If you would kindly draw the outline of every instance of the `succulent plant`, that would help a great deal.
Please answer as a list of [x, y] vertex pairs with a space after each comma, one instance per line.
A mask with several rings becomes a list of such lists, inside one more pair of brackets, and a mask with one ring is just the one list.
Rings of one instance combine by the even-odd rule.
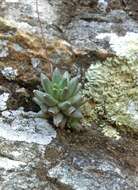
[[38, 90], [34, 91], [35, 98], [34, 96], [34, 101], [40, 106], [41, 110], [46, 116], [51, 117], [53, 118], [53, 122], [56, 127], [62, 127], [60, 128], [69, 127], [73, 127], [78, 126], [79, 122], [82, 117], [82, 114], [80, 110], [80, 107], [83, 103], [83, 98], [81, 94], [80, 93], [81, 85], [79, 84], [78, 77], [71, 78], [69, 73], [67, 71], [62, 75], [59, 70], [59, 69], [56, 68], [53, 73], [51, 81], [46, 75], [42, 74], [41, 75], [41, 79], [42, 91]]

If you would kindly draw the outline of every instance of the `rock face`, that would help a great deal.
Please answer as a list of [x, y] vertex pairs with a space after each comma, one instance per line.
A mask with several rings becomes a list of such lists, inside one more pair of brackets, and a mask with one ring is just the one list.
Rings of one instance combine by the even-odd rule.
[[45, 119], [41, 119], [36, 116], [34, 112], [25, 112], [22, 110], [18, 110], [16, 111], [6, 111], [2, 112], [2, 115], [0, 119], [0, 140], [1, 144], [0, 159], [0, 172], [1, 176], [0, 183], [0, 188], [5, 190], [8, 189], [14, 190], [17, 189], [39, 189], [48, 187], [47, 182], [42, 182], [38, 179], [36, 174], [32, 171], [35, 166], [35, 162], [38, 162], [40, 155], [44, 154], [44, 145], [48, 145], [56, 136], [56, 132], [48, 123]]
[[[137, 9], [134, 3], [130, 1], [110, 0], [38, 0], [39, 15], [46, 40], [47, 53], [42, 43], [40, 27], [35, 0], [0, 0], [0, 16], [5, 18], [0, 18], [0, 190], [111, 190], [136, 190], [138, 185], [137, 182], [137, 168], [138, 162], [137, 158], [138, 146], [136, 139], [131, 137], [123, 136], [113, 128], [115, 124], [125, 128], [131, 127], [136, 133], [138, 120], [137, 116], [138, 94], [137, 90], [138, 76], [137, 59], [134, 63], [125, 59], [132, 57], [137, 58], [137, 41], [138, 25], [133, 15], [136, 20]], [[88, 71], [87, 78], [90, 83], [89, 90], [90, 95], [96, 102], [92, 107], [98, 109], [96, 117], [99, 117], [102, 123], [107, 120], [108, 124], [112, 125], [112, 131], [104, 128], [103, 133], [110, 134], [110, 137], [106, 137], [101, 133], [101, 129], [91, 123], [91, 127], [88, 131], [69, 133], [71, 132], [56, 132], [53, 126], [46, 120], [40, 117], [37, 112], [38, 110], [37, 106], [32, 102], [33, 90], [39, 82], [39, 76], [41, 72], [49, 73], [48, 66], [48, 59], [62, 70], [74, 70], [79, 72], [79, 64], [84, 65], [84, 69], [91, 67]], [[126, 56], [116, 61], [95, 62], [112, 56]], [[90, 106], [89, 112], [94, 110]], [[135, 9], [134, 14], [130, 13]], [[104, 112], [104, 116], [100, 114]], [[112, 136], [116, 136], [113, 140]]]
[[[37, 114], [30, 112], [25, 113], [25, 112], [18, 110], [20, 111], [8, 111], [2, 112], [2, 114], [3, 118], [1, 118], [0, 129], [1, 129], [0, 136], [9, 140], [16, 141], [24, 141], [30, 143], [36, 143], [45, 145], [50, 143], [52, 139], [56, 137], [56, 133], [48, 123], [45, 119], [43, 119], [37, 118]], [[28, 119], [24, 118], [28, 116], [30, 116], [30, 118]]]
[[[138, 25], [136, 21], [131, 18], [126, 12], [121, 9], [132, 6], [129, 2], [130, 1], [126, 1], [116, 0], [118, 1], [97, 0], [85, 1], [85, 2], [78, 0], [73, 0], [69, 2], [66, 0], [51, 1], [47, 0], [41, 0], [38, 4], [44, 35], [49, 39], [61, 38], [68, 41], [70, 43], [77, 49], [77, 55], [78, 59], [74, 62], [81, 63], [86, 65], [90, 65], [92, 61], [98, 58], [104, 59], [114, 54], [109, 44], [110, 38], [98, 39], [99, 34], [108, 33], [112, 33], [116, 34], [120, 36], [125, 36], [127, 32], [132, 32], [137, 33], [138, 29]], [[18, 0], [15, 2], [3, 0], [2, 3], [1, 17], [2, 16], [7, 19], [12, 20], [17, 27], [23, 30], [28, 31], [36, 35], [40, 34], [40, 24], [38, 21], [35, 1], [31, 0], [27, 1], [23, 0], [22, 2]], [[54, 61], [56, 62], [56, 56], [54, 53], [55, 57]], [[60, 59], [60, 62], [63, 62], [63, 59]], [[104, 49], [104, 56], [102, 56], [103, 52]], [[135, 8], [134, 4], [136, 3], [132, 3]]]
[[111, 39], [109, 41], [110, 46], [115, 53], [118, 57], [125, 57], [129, 59], [137, 59], [138, 57], [138, 45], [137, 47], [138, 41], [138, 33], [134, 32], [127, 32], [125, 36], [118, 36], [117, 34], [113, 33], [106, 33], [100, 34], [96, 37], [99, 39], [103, 40], [107, 38]]
[[[38, 1], [38, 6], [41, 20], [44, 25], [45, 31], [49, 36], [56, 35], [61, 36], [62, 34], [62, 30], [63, 26], [68, 24], [73, 16], [75, 15], [75, 10], [76, 12], [77, 7], [89, 7], [91, 8], [97, 5], [98, 0], [86, 0], [85, 2], [78, 0], [73, 0], [69, 2], [68, 0], [42, 0]], [[31, 30], [33, 32], [39, 32], [38, 25], [38, 18], [36, 5], [36, 1], [32, 0], [25, 1], [25, 0], [19, 1], [21, 0], [12, 1], [2, 0], [1, 5], [1, 16], [9, 20], [14, 20], [17, 26], [26, 30], [27, 29]]]
[[[113, 142], [98, 134], [96, 130], [82, 134], [66, 134], [59, 134], [57, 139], [55, 139], [56, 135], [55, 130], [50, 127], [46, 120], [38, 118], [34, 112], [25, 112], [21, 110], [16, 111], [6, 111], [2, 112], [0, 128], [0, 172], [1, 176], [0, 181], [0, 185], [1, 189], [6, 190], [30, 189], [44, 190], [46, 189], [51, 190], [71, 189], [82, 190], [92, 189], [96, 190], [101, 189], [107, 189], [130, 190], [128, 189], [136, 190], [135, 172], [137, 164], [136, 159], [136, 155], [133, 155], [133, 151], [137, 151], [137, 144], [134, 144], [133, 140], [124, 140], [114, 144]], [[121, 146], [123, 149], [123, 153], [120, 149]], [[128, 154], [128, 147], [131, 150]], [[108, 148], [104, 148], [106, 143]], [[115, 154], [113, 150], [117, 150]], [[85, 136], [87, 136], [87, 141], [85, 137]], [[130, 153], [131, 157], [128, 157]]]
[[[1, 26], [0, 29], [0, 69], [3, 75], [6, 79], [13, 80], [20, 80], [24, 82], [28, 82], [32, 81], [33, 82], [38, 81], [38, 77], [40, 74], [40, 72], [49, 72], [48, 67], [48, 62], [49, 60], [53, 62], [55, 66], [59, 66], [60, 65], [64, 70], [66, 67], [71, 68], [75, 60], [75, 54], [73, 51], [72, 47], [66, 41], [62, 40], [55, 40], [47, 42], [47, 52], [45, 51], [43, 47], [40, 39], [34, 36], [32, 36], [17, 29], [14, 27], [10, 25], [13, 23], [9, 23], [1, 18], [0, 21]], [[49, 59], [48, 61], [47, 56]]]
[[137, 22], [133, 21], [123, 10], [112, 10], [114, 11], [107, 13], [109, 14], [93, 12], [87, 13], [88, 12], [79, 13], [68, 25], [65, 34], [67, 38], [74, 46], [87, 52], [85, 55], [85, 57], [87, 53], [91, 59], [86, 60], [89, 64], [92, 60], [94, 60], [95, 55], [98, 59], [99, 57], [99, 52], [104, 49], [108, 52], [108, 57], [113, 54], [115, 54], [113, 50], [111, 49], [110, 44], [110, 36], [108, 36], [102, 39], [100, 38], [99, 40], [98, 36], [101, 34], [107, 34], [112, 35], [123, 36], [127, 35], [127, 32], [134, 33], [134, 34], [138, 32], [138, 26]]

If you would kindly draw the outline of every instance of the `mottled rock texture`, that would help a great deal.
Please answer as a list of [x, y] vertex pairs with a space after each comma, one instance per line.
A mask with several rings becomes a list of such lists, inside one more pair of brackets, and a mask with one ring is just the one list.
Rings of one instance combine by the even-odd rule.
[[[136, 190], [138, 185], [137, 182], [137, 168], [138, 162], [137, 158], [138, 146], [136, 139], [116, 131], [113, 127], [118, 126], [122, 129], [137, 131], [137, 107], [138, 103], [137, 84], [138, 83], [137, 62], [126, 61], [123, 57], [117, 61], [96, 62], [99, 60], [106, 60], [107, 57], [122, 56], [126, 57], [132, 46], [135, 51], [135, 56], [137, 56], [137, 42], [138, 24], [136, 20], [137, 10], [136, 1], [110, 0], [38, 0], [39, 13], [47, 48], [47, 54], [42, 44], [40, 24], [36, 10], [35, 0], [0, 0], [0, 16], [5, 18], [0, 18], [0, 190]], [[86, 104], [88, 116], [92, 113], [92, 118], [90, 118], [90, 127], [88, 131], [78, 132], [55, 132], [54, 128], [49, 124], [52, 120], [46, 121], [35, 112], [39, 110], [32, 101], [33, 91], [34, 88], [38, 88], [40, 72], [48, 73], [48, 58], [62, 70], [74, 70], [79, 72], [81, 64], [86, 69], [91, 65], [87, 75], [89, 94], [94, 101]], [[102, 126], [108, 124], [108, 127], [102, 129], [92, 121], [95, 119], [101, 122]], [[77, 68], [73, 69], [76, 62]], [[128, 41], [131, 46], [127, 47]], [[112, 130], [108, 130], [111, 125]], [[117, 43], [121, 40], [122, 43]]]
[[62, 190], [60, 189], [69, 190], [84, 190], [91, 189], [95, 190], [104, 189], [108, 190], [112, 189], [123, 190], [136, 190], [137, 183], [136, 180], [136, 168], [137, 164], [136, 157], [137, 145], [134, 140], [125, 138], [120, 141], [115, 142], [104, 137], [94, 128], [90, 131], [78, 134], [65, 133], [59, 133], [55, 140], [56, 133], [44, 119], [37, 118], [37, 114], [33, 112], [25, 112], [21, 109], [15, 111], [11, 110], [2, 112], [2, 116], [0, 118], [0, 159], [0, 188], [3, 190], [20, 190], [18, 189], [31, 190]]
[[[12, 23], [9, 23], [1, 18], [0, 21], [1, 25], [0, 30], [0, 69], [4, 77], [13, 80], [11, 79], [16, 80], [16, 79], [27, 83], [32, 82], [30, 81], [34, 82], [38, 81], [38, 79], [40, 72], [44, 72], [48, 73], [49, 72], [48, 67], [48, 61], [52, 61], [54, 66], [61, 66], [63, 70], [64, 69], [71, 68], [75, 61], [75, 54], [70, 44], [65, 41], [60, 39], [48, 41], [46, 41], [47, 51], [43, 48], [40, 38], [33, 36], [30, 34], [21, 31], [13, 27]], [[9, 76], [9, 67], [10, 69], [11, 76]], [[15, 76], [13, 76], [14, 74], [15, 72]]]

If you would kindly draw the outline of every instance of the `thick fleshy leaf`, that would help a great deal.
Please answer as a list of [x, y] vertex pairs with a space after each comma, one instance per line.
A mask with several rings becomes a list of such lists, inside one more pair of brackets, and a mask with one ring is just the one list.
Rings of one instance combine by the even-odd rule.
[[64, 117], [61, 123], [60, 122], [60, 127], [61, 129], [65, 128], [65, 126], [67, 121], [68, 120]]
[[74, 111], [75, 113], [76, 108], [72, 106], [71, 106], [63, 112], [66, 114], [64, 115], [71, 116]]
[[59, 89], [55, 88], [53, 88], [53, 97], [57, 100], [59, 100]]
[[68, 87], [65, 87], [62, 92], [61, 96], [61, 100], [67, 100], [69, 97], [69, 91]]
[[55, 68], [54, 72], [53, 73], [52, 79], [52, 83], [57, 83], [58, 84], [62, 78], [61, 74], [58, 68]]
[[42, 74], [41, 75], [41, 84], [45, 92], [52, 94], [52, 87], [51, 82], [46, 75]]
[[73, 119], [75, 118], [71, 119], [70, 119], [68, 123], [68, 127], [71, 128], [75, 128], [79, 126], [80, 124], [78, 119]]
[[38, 90], [34, 90], [34, 93], [35, 97], [43, 103], [45, 103], [45, 95], [47, 95], [43, 92]]
[[79, 83], [77, 86], [77, 87], [74, 92], [73, 94], [74, 96], [80, 92], [82, 85]]
[[45, 104], [49, 106], [54, 106], [58, 103], [56, 99], [52, 96], [48, 94], [45, 94]]
[[41, 107], [42, 103], [40, 100], [35, 97], [33, 99], [36, 104]]
[[79, 94], [76, 95], [68, 100], [71, 102], [72, 106], [73, 105], [76, 107], [80, 107], [78, 106], [82, 105], [83, 101], [83, 97]]
[[33, 99], [36, 104], [40, 107], [42, 112], [45, 113], [46, 113], [48, 109], [46, 105], [44, 104], [39, 100], [35, 97]]
[[64, 78], [60, 81], [59, 88], [63, 89], [63, 88], [67, 87], [67, 80], [68, 79]]
[[83, 116], [80, 110], [77, 110], [71, 114], [71, 117], [78, 119], [81, 119]]
[[56, 115], [59, 111], [59, 110], [56, 106], [54, 107], [50, 107], [48, 110], [48, 112], [54, 115]]
[[68, 101], [64, 101], [66, 102], [59, 103], [58, 106], [62, 111], [67, 110], [68, 110], [71, 105], [72, 104]]
[[64, 117], [61, 113], [57, 113], [59, 114], [55, 115], [53, 121], [54, 121], [54, 125], [57, 127], [59, 127], [62, 122], [64, 118]]
[[58, 98], [59, 102], [62, 102], [63, 100], [63, 96], [62, 98], [63, 93], [63, 89], [59, 89]]
[[78, 84], [79, 80], [78, 82], [78, 77], [75, 77], [71, 79], [68, 85], [69, 91], [69, 97], [71, 97], [74, 93], [77, 88]]

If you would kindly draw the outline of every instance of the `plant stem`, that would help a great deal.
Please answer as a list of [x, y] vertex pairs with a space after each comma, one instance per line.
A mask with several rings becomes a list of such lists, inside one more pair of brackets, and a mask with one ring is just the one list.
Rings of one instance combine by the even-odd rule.
[[52, 77], [53, 71], [53, 64], [52, 63], [48, 58], [47, 48], [46, 41], [43, 29], [42, 23], [40, 17], [39, 9], [39, 5], [38, 0], [36, 0], [36, 11], [38, 19], [40, 30], [42, 38], [42, 47], [44, 48], [46, 57], [48, 62], [49, 67], [50, 79]]

